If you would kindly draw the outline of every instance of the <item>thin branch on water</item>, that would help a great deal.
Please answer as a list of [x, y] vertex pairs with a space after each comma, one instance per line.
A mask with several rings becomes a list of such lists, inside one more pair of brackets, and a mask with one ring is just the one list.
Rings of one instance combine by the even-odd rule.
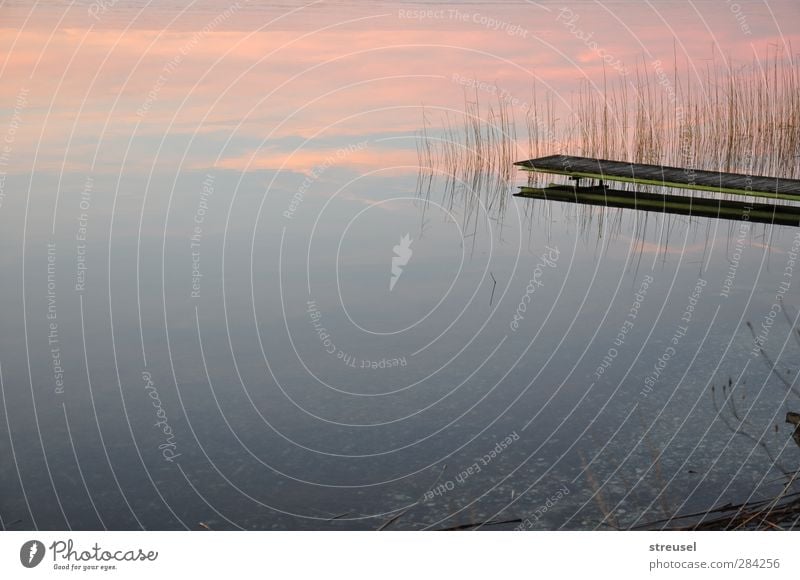
[[491, 520], [458, 525], [441, 529], [437, 531], [460, 531], [474, 529], [479, 527], [509, 524], [522, 523], [522, 518], [513, 518], [515, 519], [501, 520]]
[[413, 508], [420, 504], [425, 495], [435, 487], [441, 479], [448, 465], [444, 464], [438, 476], [435, 480], [419, 498], [419, 499], [392, 517], [379, 527], [377, 531], [383, 531]]
[[[787, 390], [791, 392], [796, 396], [800, 398], [800, 394], [794, 386], [786, 380], [786, 378], [777, 370], [776, 365], [759, 343], [759, 352], [767, 364], [771, 372], [786, 386]], [[751, 323], [747, 320], [746, 324], [750, 330], [755, 341], [758, 340], [753, 327]]]

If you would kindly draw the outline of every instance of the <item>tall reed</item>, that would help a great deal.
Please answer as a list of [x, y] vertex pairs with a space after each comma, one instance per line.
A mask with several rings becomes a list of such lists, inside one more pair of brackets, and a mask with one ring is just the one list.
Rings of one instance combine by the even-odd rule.
[[[526, 156], [533, 158], [559, 153], [718, 171], [800, 178], [800, 66], [777, 50], [770, 51], [764, 59], [755, 59], [747, 66], [722, 65], [715, 58], [701, 72], [687, 70], [684, 79], [675, 57], [671, 71], [642, 61], [636, 64], [631, 79], [608, 80], [605, 71], [599, 84], [584, 80], [567, 100], [533, 85], [529, 106], [521, 113], [500, 98], [486, 109], [482, 109], [477, 89], [473, 97], [465, 95], [463, 115], [458, 123], [446, 114], [435, 138], [426, 122], [419, 147], [421, 169], [445, 172], [449, 177], [447, 190], [450, 196], [479, 191], [488, 208], [503, 208], [506, 188], [514, 179], [513, 162]], [[523, 139], [516, 139], [517, 115], [523, 115]]]

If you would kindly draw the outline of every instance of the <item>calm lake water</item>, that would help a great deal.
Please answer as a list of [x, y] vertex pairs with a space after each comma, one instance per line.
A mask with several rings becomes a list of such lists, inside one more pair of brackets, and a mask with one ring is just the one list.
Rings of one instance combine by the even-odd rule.
[[[443, 166], [421, 192], [417, 149], [425, 122], [435, 139], [443, 117], [462, 123], [465, 89], [489, 103], [501, 95], [516, 117], [520, 144], [534, 83], [564, 111], [582, 80], [615, 82], [626, 82], [636, 67], [678, 60], [692, 76], [713, 63], [743, 62], [799, 46], [800, 5], [788, 2], [604, 3], [357, 3], [173, 2], [154, 5], [138, 0], [66, 3], [7, 2], [0, 9], [3, 84], [0, 162], [0, 404], [0, 526], [8, 529], [375, 529], [411, 529], [437, 529], [500, 521], [484, 529], [603, 529], [643, 525], [666, 517], [769, 496], [800, 458], [785, 412], [798, 410], [800, 228], [575, 205], [511, 197], [524, 176], [492, 193], [460, 183], [452, 193]], [[527, 159], [528, 149], [517, 147], [511, 157]]]

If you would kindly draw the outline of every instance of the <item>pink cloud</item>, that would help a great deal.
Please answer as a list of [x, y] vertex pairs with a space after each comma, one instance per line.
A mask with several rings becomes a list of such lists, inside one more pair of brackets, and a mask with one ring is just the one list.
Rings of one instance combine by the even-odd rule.
[[[517, 100], [520, 121], [531, 98], [532, 82], [537, 79], [540, 100], [548, 90], [561, 105], [561, 117], [581, 79], [602, 80], [603, 58], [558, 18], [558, 11], [493, 7], [488, 5], [469, 9], [521, 28], [520, 35], [509, 35], [480, 24], [480, 19], [435, 18], [420, 20], [399, 17], [398, 10], [386, 8], [388, 15], [305, 35], [314, 27], [330, 26], [339, 19], [315, 21], [306, 13], [280, 20], [279, 26], [253, 32], [259, 21], [242, 12], [208, 33], [201, 30], [215, 14], [188, 14], [166, 31], [152, 13], [141, 24], [124, 31], [120, 15], [109, 11], [101, 26], [86, 18], [85, 9], [71, 12], [65, 27], [53, 30], [54, 19], [36, 18], [21, 31], [7, 23], [0, 31], [0, 52], [7, 56], [1, 80], [11, 95], [23, 84], [29, 88], [29, 103], [15, 144], [21, 158], [38, 152], [40, 162], [58, 166], [65, 150], [91, 151], [96, 143], [126, 143], [133, 133], [144, 138], [197, 133], [199, 139], [216, 139], [221, 149], [226, 139], [246, 139], [250, 150], [253, 142], [263, 138], [270, 147], [257, 155], [252, 168], [279, 167], [284, 160], [294, 171], [311, 167], [325, 151], [291, 153], [273, 148], [272, 141], [286, 137], [352, 139], [367, 135], [412, 133], [421, 127], [423, 104], [432, 124], [437, 124], [448, 108], [456, 119], [463, 106], [465, 87], [456, 79], [471, 79], [497, 85]], [[671, 62], [673, 43], [698, 62], [710, 55], [706, 22], [713, 24], [713, 36], [727, 54], [749, 63], [753, 38], [744, 35], [735, 16], [718, 7], [715, 19], [686, 18], [683, 7], [632, 5], [623, 13], [585, 6], [576, 27], [591, 33], [602, 49], [632, 68], [639, 59], [649, 65], [653, 58]], [[350, 160], [354, 167], [380, 167], [390, 153], [372, 150]], [[243, 169], [249, 155], [225, 157], [219, 165]], [[477, 91], [485, 107], [496, 98], [491, 91]], [[396, 158], [408, 162], [408, 144], [401, 144]], [[755, 35], [767, 36], [750, 15]], [[7, 22], [17, 22], [22, 15], [16, 11]], [[468, 98], [474, 98], [475, 89], [467, 88]], [[69, 143], [71, 133], [81, 144]], [[799, 41], [797, 35], [780, 40]]]
[[416, 150], [365, 149], [352, 151], [344, 147], [337, 149], [304, 149], [291, 153], [280, 151], [263, 152], [222, 159], [214, 165], [219, 168], [243, 171], [262, 170], [266, 169], [292, 171], [309, 175], [315, 168], [326, 167], [347, 168], [362, 171], [389, 169], [396, 173], [416, 172], [417, 162]]

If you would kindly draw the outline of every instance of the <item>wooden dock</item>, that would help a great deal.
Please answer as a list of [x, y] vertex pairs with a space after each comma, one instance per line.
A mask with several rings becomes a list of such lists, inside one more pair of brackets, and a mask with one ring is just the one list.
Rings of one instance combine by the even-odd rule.
[[622, 182], [660, 186], [674, 188], [753, 196], [796, 201], [800, 201], [800, 180], [709, 171], [581, 157], [562, 155], [554, 155], [514, 163], [528, 171], [569, 176], [578, 182], [582, 179]]
[[567, 185], [555, 186], [544, 188], [523, 187], [515, 196], [561, 202], [638, 210], [642, 211], [732, 220], [746, 220], [752, 222], [800, 227], [800, 207], [789, 205], [779, 205], [682, 196], [615, 190], [604, 187], [584, 187], [576, 189]]

